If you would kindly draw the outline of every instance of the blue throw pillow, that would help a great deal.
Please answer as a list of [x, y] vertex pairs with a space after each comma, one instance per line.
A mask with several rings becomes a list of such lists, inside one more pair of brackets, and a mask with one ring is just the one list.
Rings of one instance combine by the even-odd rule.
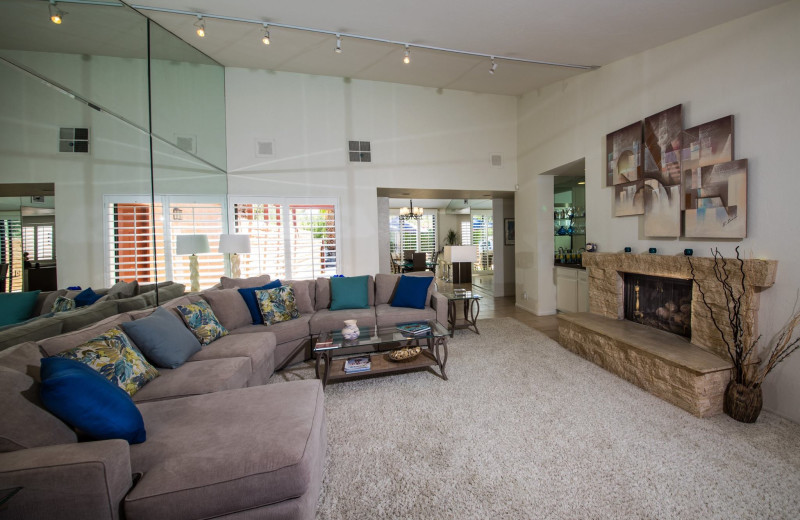
[[425, 308], [427, 293], [429, 285], [433, 281], [433, 277], [408, 276], [402, 275], [398, 283], [394, 298], [391, 304], [392, 307], [407, 307], [419, 309]]
[[146, 441], [146, 432], [141, 414], [127, 393], [112, 383], [108, 379], [85, 364], [75, 360], [58, 357], [48, 357], [41, 360], [41, 380], [40, 395], [43, 403], [48, 410], [68, 424], [96, 440], [113, 439], [126, 439], [131, 445]]
[[146, 358], [158, 367], [174, 369], [182, 365], [188, 359], [202, 348], [200, 343], [194, 335], [173, 312], [159, 306], [150, 316], [136, 320], [122, 323], [123, 330], [133, 341]]
[[37, 291], [8, 293], [0, 293], [0, 326], [18, 323], [26, 320], [31, 317], [40, 291], [36, 290]]
[[365, 309], [369, 308], [368, 299], [368, 276], [357, 276], [355, 277], [334, 277], [330, 279], [331, 295], [331, 301], [330, 310], [355, 309]]
[[81, 307], [91, 305], [101, 298], [103, 296], [95, 293], [90, 287], [80, 293], [76, 295], [74, 299], [76, 307]]
[[280, 280], [275, 280], [261, 287], [245, 288], [240, 288], [238, 290], [245, 302], [251, 315], [253, 325], [254, 324], [264, 324], [263, 319], [258, 301], [255, 294], [255, 290], [267, 290], [277, 288], [282, 285]]

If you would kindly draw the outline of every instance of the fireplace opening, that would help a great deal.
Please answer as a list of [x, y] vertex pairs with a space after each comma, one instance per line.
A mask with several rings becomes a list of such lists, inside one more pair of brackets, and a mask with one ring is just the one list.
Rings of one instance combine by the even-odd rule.
[[667, 278], [640, 274], [624, 273], [624, 309], [625, 319], [670, 332], [686, 337], [691, 339], [691, 315], [692, 281], [678, 278]]

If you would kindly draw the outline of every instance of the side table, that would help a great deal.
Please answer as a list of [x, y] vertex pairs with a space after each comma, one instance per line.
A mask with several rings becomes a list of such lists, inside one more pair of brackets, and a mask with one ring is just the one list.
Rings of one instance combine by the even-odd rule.
[[[474, 294], [470, 291], [457, 292], [456, 291], [443, 293], [448, 300], [448, 324], [450, 331], [450, 337], [453, 337], [455, 330], [465, 328], [471, 330], [477, 334], [480, 334], [477, 325], [477, 320], [480, 310], [480, 295]], [[463, 310], [463, 318], [457, 317], [457, 302], [462, 302]]]

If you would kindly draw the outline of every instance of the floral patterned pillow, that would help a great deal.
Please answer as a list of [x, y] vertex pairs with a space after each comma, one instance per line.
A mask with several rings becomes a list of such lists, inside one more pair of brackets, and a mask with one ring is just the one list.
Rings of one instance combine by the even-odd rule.
[[266, 290], [257, 290], [255, 293], [265, 325], [269, 325], [280, 322], [287, 321], [299, 318], [300, 314], [297, 308], [293, 287], [289, 286], [282, 286], [277, 288]]
[[82, 362], [95, 370], [132, 396], [148, 382], [159, 376], [158, 370], [149, 363], [121, 329], [115, 328], [75, 348], [57, 354], [57, 356]]
[[203, 346], [210, 344], [211, 342], [228, 334], [227, 330], [218, 320], [207, 302], [201, 300], [193, 304], [175, 307], [188, 327], [197, 338]]
[[50, 311], [51, 312], [61, 312], [70, 310], [74, 309], [76, 305], [74, 299], [71, 299], [64, 296], [58, 296], [54, 302]]

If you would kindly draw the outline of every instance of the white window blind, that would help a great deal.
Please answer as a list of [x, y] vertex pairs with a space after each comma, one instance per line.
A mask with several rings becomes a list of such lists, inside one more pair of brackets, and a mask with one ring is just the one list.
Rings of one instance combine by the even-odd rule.
[[437, 235], [436, 214], [424, 214], [419, 220], [413, 219], [404, 220], [400, 219], [398, 215], [390, 215], [390, 243], [394, 252], [401, 253], [405, 250], [412, 250], [418, 252], [425, 252], [428, 261], [432, 261], [432, 255], [437, 249]]
[[[225, 233], [224, 202], [217, 197], [201, 197], [166, 195], [156, 197], [152, 215], [148, 197], [106, 196], [107, 262], [106, 282], [112, 284], [119, 280], [130, 281], [136, 279], [141, 283], [160, 281], [172, 280], [179, 283], [190, 285], [189, 255], [176, 255], [177, 236], [184, 234], [204, 234], [208, 236], [210, 253], [198, 255], [201, 288], [211, 287], [225, 274], [224, 255], [217, 252], [220, 234]], [[164, 207], [169, 215], [165, 218]]]
[[484, 214], [472, 214], [472, 244], [475, 245], [477, 254], [474, 266], [474, 271], [488, 271], [493, 270], [493, 216]]
[[23, 226], [22, 231], [22, 246], [24, 251], [29, 253], [29, 261], [34, 262], [54, 259], [53, 250], [53, 246], [54, 242], [53, 237], [53, 225], [49, 224], [39, 224]]
[[22, 290], [22, 257], [22, 236], [21, 221], [14, 219], [5, 219], [0, 221], [0, 263], [8, 265], [0, 275], [5, 292], [18, 292]]
[[298, 201], [279, 199], [267, 200], [243, 197], [232, 197], [230, 202], [232, 210], [233, 227], [236, 234], [249, 234], [251, 242], [251, 253], [241, 255], [241, 276], [255, 276], [268, 273], [274, 278], [309, 279], [332, 276], [338, 270], [338, 242], [335, 203], [324, 203], [320, 201]]

